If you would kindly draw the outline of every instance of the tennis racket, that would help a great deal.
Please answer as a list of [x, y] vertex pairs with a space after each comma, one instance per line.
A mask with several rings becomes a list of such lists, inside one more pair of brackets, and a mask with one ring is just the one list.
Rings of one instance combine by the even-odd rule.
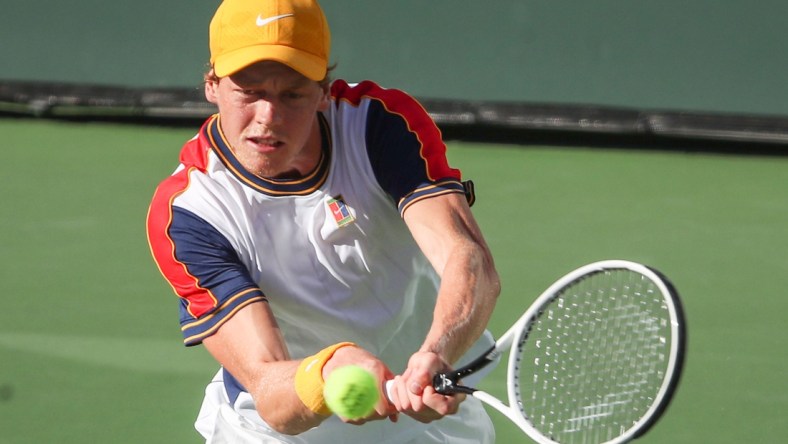
[[[609, 260], [589, 264], [569, 273], [544, 291], [514, 325], [484, 354], [459, 370], [436, 375], [433, 382], [435, 390], [443, 394], [464, 393], [477, 398], [504, 415], [537, 443], [623, 443], [641, 436], [657, 421], [668, 405], [677, 386], [683, 365], [686, 339], [686, 326], [678, 293], [669, 281], [659, 272], [641, 264], [619, 260]], [[485, 391], [462, 385], [462, 379], [495, 361], [509, 351], [507, 375], [508, 405]]]

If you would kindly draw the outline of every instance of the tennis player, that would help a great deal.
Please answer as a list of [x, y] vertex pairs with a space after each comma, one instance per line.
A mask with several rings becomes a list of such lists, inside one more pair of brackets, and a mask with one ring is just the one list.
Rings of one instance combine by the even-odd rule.
[[[149, 243], [159, 269], [180, 299], [180, 325], [186, 346], [203, 344], [222, 366], [207, 388], [195, 427], [209, 443], [493, 443], [495, 430], [480, 403], [471, 397], [438, 395], [431, 387], [431, 376], [483, 351], [494, 343], [486, 327], [500, 289], [491, 253], [468, 206], [474, 197], [472, 186], [448, 165], [440, 132], [423, 108], [409, 95], [367, 81], [355, 84], [329, 79], [330, 30], [320, 6], [313, 0], [224, 0], [210, 23], [211, 69], [206, 75], [205, 95], [219, 110], [181, 150], [179, 167], [156, 188], [147, 219]], [[322, 397], [323, 380], [335, 369], [348, 363], [368, 368], [381, 381], [395, 379], [391, 401], [382, 396], [371, 416], [352, 421], [330, 414]]]

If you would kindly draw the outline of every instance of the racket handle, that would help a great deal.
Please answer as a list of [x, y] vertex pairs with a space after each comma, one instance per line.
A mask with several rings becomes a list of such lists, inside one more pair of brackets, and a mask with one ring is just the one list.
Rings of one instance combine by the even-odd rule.
[[[448, 388], [455, 388], [455, 387], [448, 377], [444, 374], [441, 373], [436, 375], [433, 382], [434, 386], [439, 393], [444, 393], [442, 390]], [[392, 380], [386, 380], [384, 386], [384, 393], [388, 401], [392, 401], [392, 389], [394, 381]], [[452, 393], [447, 391], [446, 393]]]
[[388, 401], [391, 402], [392, 398], [391, 392], [393, 385], [394, 381], [392, 380], [387, 380], [384, 385], [384, 393]]
[[[388, 399], [390, 403], [391, 401], [391, 388], [394, 387], [394, 381], [393, 379], [389, 379], [384, 385], [383, 383], [383, 394], [386, 395], [386, 399]], [[447, 379], [443, 373], [439, 373], [439, 374], [435, 376], [435, 380], [434, 384], [436, 384], [435, 387], [438, 387], [437, 383], [439, 375], [443, 377], [443, 379]], [[441, 392], [439, 391], [439, 393], [443, 393]]]

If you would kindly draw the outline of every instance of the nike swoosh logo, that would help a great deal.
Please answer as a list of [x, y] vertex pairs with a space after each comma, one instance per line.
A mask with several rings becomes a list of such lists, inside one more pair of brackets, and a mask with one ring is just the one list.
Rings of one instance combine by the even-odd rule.
[[291, 13], [289, 14], [285, 14], [264, 18], [260, 15], [259, 14], [256, 20], [256, 24], [258, 27], [262, 27], [268, 24], [281, 19], [284, 18], [293, 16], [295, 15]]

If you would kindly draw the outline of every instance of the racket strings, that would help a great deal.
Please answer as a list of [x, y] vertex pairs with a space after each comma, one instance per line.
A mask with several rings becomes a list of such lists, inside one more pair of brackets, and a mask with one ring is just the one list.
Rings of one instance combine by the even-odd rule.
[[618, 436], [634, 425], [649, 409], [665, 377], [668, 364], [670, 327], [668, 310], [661, 293], [654, 283], [639, 273], [621, 269], [597, 273], [573, 282], [546, 304], [519, 343], [520, 407], [524, 416], [547, 436], [561, 443], [605, 442]]

